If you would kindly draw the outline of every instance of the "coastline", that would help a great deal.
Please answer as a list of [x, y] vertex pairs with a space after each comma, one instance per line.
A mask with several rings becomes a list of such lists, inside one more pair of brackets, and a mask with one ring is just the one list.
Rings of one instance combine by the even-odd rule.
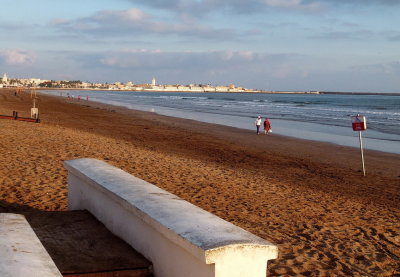
[[[367, 176], [362, 178], [358, 149], [319, 142], [311, 144], [304, 140], [274, 135], [269, 136], [255, 135], [253, 131], [177, 118], [87, 101], [72, 101], [54, 96], [40, 95], [37, 102], [42, 122], [38, 124], [5, 120], [0, 121], [3, 130], [0, 142], [6, 154], [0, 158], [2, 180], [1, 189], [0, 211], [16, 212], [39, 211], [61, 211], [66, 209], [66, 174], [62, 164], [64, 160], [86, 157], [101, 159], [158, 186], [255, 234], [277, 244], [279, 248], [279, 258], [268, 264], [269, 276], [300, 276], [309, 272], [316, 275], [371, 275], [388, 276], [399, 274], [398, 263], [400, 256], [400, 194], [399, 169], [400, 155], [365, 150]], [[31, 100], [27, 92], [16, 97], [10, 92], [0, 90], [0, 114], [10, 114], [14, 110], [20, 111], [20, 116], [29, 115]]]
[[[128, 97], [130, 92], [124, 91], [121, 95], [112, 92], [103, 94], [94, 92], [74, 91], [75, 97], [80, 94], [82, 98], [88, 97], [92, 100], [106, 104], [122, 106], [133, 110], [150, 111], [162, 115], [178, 118], [182, 118], [225, 126], [229, 126], [249, 130], [253, 130], [253, 118], [248, 116], [241, 116], [240, 113], [236, 114], [229, 114], [209, 112], [200, 109], [187, 107], [185, 108], [174, 108], [170, 103], [165, 106], [157, 104], [157, 99], [153, 102], [138, 100], [137, 102], [131, 100], [137, 96]], [[269, 115], [273, 128], [274, 134], [286, 136], [308, 140], [310, 144], [319, 141], [331, 143], [343, 146], [350, 146], [359, 149], [358, 133], [352, 130], [349, 119], [348, 125], [344, 126], [342, 122], [336, 125], [330, 123], [298, 120], [294, 118], [288, 119], [276, 113], [276, 110], [274, 115]], [[365, 149], [400, 154], [400, 135], [382, 132], [368, 128], [367, 132], [363, 133], [363, 144]], [[141, 92], [137, 95], [150, 99], [153, 97], [150, 92]], [[193, 97], [209, 97], [204, 92], [199, 95]], [[156, 93], [156, 99], [159, 95], [162, 98], [163, 93]], [[184, 93], [180, 93], [178, 97], [183, 97]], [[56, 95], [53, 93], [46, 93], [52, 95]], [[61, 94], [61, 91], [56, 91]]]
[[69, 91], [67, 90], [90, 91], [116, 91], [139, 92], [160, 92], [173, 93], [171, 92], [178, 93], [212, 93], [210, 94], [217, 93], [247, 93], [252, 94], [252, 93], [256, 94], [260, 93], [269, 94], [321, 94], [316, 91], [275, 91], [253, 90], [249, 89], [238, 91], [223, 90], [219, 91], [215, 91], [205, 90], [201, 91], [197, 90], [179, 90], [157, 89], [130, 89], [126, 88], [122, 89], [113, 89], [91, 88], [34, 88], [40, 90], [64, 90]]
[[[249, 93], [249, 94], [253, 93], [258, 94], [258, 93], [265, 94], [321, 94], [336, 95], [334, 94], [341, 95], [375, 95], [396, 96], [400, 96], [400, 92], [355, 92], [337, 91], [339, 92], [331, 91], [277, 91], [255, 90], [250, 89], [246, 91], [198, 91], [176, 90], [172, 91], [166, 90], [154, 90], [152, 89], [146, 90], [112, 89], [88, 88], [44, 88], [40, 87], [34, 89], [41, 90], [71, 90], [94, 91], [129, 91], [134, 92], [138, 91], [155, 92], [171, 92], [194, 93], [200, 93], [198, 92], [205, 93]], [[11, 89], [9, 88], [0, 88], [1, 89]]]

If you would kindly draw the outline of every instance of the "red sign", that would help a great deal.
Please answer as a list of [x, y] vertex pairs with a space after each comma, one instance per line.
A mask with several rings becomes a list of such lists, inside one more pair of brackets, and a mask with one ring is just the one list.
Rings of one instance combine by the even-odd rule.
[[363, 131], [367, 129], [366, 123], [366, 119], [365, 116], [358, 115], [356, 116], [352, 116], [352, 127], [354, 131]]

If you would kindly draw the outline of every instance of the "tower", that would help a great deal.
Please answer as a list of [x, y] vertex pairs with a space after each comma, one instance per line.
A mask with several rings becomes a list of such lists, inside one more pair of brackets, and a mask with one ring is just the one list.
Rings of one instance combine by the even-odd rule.
[[156, 84], [156, 80], [153, 76], [152, 82], [152, 86], [155, 86]]
[[4, 83], [8, 83], [8, 78], [6, 73], [4, 73], [2, 80]]

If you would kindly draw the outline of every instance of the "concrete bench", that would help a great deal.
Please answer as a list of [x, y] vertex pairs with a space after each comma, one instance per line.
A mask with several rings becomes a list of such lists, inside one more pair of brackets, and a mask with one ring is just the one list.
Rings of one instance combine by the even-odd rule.
[[62, 276], [51, 258], [41, 243], [31, 227], [23, 215], [2, 213], [0, 216], [0, 276], [5, 277], [24, 277], [28, 276], [37, 277], [62, 277]]
[[228, 222], [185, 201], [178, 197], [106, 163], [98, 160], [90, 159], [79, 159], [65, 162], [68, 173], [68, 205], [71, 210], [87, 209], [96, 217], [112, 232], [124, 240], [153, 263], [155, 277], [204, 277], [208, 276], [223, 277], [262, 277], [266, 276], [267, 261], [277, 257], [277, 247], [269, 242], [262, 239]]

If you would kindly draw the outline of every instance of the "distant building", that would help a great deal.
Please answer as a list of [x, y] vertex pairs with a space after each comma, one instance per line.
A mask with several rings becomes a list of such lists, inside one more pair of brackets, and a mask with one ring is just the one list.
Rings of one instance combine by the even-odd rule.
[[228, 86], [216, 86], [216, 92], [228, 92], [229, 88]]
[[3, 83], [8, 83], [8, 78], [6, 73], [4, 73], [2, 80]]
[[152, 86], [155, 86], [156, 84], [156, 80], [153, 76], [152, 82]]
[[37, 78], [30, 78], [29, 81], [30, 84], [34, 86], [37, 86], [41, 83], [45, 81]]

